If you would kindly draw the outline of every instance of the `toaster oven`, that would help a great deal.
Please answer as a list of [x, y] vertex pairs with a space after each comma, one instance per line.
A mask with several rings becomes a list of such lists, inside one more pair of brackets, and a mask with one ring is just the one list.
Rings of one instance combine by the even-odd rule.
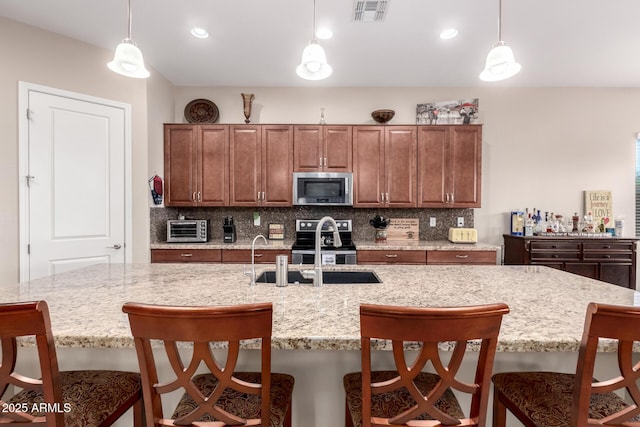
[[207, 242], [209, 237], [208, 233], [209, 231], [208, 220], [167, 220], [167, 243], [188, 243]]

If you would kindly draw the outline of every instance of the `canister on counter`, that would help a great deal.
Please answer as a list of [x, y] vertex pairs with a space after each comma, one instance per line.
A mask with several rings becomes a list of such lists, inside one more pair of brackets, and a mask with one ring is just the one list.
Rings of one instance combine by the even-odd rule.
[[276, 287], [284, 287], [288, 285], [288, 255], [276, 255]]

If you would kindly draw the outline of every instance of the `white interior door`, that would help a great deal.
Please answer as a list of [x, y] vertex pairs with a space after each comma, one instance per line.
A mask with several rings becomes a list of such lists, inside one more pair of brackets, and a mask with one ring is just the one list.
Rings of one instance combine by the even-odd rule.
[[38, 90], [28, 90], [27, 98], [28, 156], [28, 168], [25, 178], [28, 229], [24, 231], [27, 242], [28, 276], [20, 280], [28, 280], [97, 263], [121, 263], [126, 261], [126, 181], [125, 177], [127, 142], [127, 109], [66, 94], [62, 95]]

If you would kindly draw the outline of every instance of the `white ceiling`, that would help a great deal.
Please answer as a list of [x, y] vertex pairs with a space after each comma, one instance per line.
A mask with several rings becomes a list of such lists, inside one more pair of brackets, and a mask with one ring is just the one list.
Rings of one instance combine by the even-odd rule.
[[[145, 62], [177, 86], [301, 86], [318, 87], [355, 86], [416, 87], [461, 87], [478, 86], [525, 87], [580, 86], [611, 87], [640, 87], [640, 0], [503, 0], [502, 38], [513, 50], [523, 70], [509, 81], [485, 84], [478, 79], [488, 52], [498, 39], [498, 0], [390, 0], [386, 19], [381, 23], [352, 23], [353, 0], [317, 0], [317, 26], [328, 24], [335, 36], [322, 42], [334, 74], [324, 81], [312, 82], [300, 79], [294, 71], [312, 34], [313, 0], [132, 0], [133, 18], [132, 37], [145, 56]], [[127, 0], [0, 0], [0, 15], [111, 50], [127, 35]], [[444, 41], [439, 38], [440, 30], [452, 26], [458, 27], [460, 33], [455, 39]], [[191, 26], [205, 27], [212, 35], [201, 41], [188, 34]]]

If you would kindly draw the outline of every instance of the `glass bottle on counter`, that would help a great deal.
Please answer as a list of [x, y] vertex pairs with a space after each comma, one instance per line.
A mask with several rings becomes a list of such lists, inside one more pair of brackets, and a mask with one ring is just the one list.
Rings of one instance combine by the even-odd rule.
[[526, 236], [533, 236], [534, 221], [533, 221], [531, 213], [529, 213], [525, 221], [524, 234]]

